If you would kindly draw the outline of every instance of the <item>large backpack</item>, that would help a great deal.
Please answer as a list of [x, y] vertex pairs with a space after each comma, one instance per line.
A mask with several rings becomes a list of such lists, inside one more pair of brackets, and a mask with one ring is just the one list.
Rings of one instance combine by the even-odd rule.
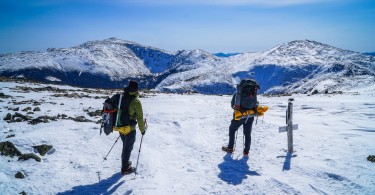
[[131, 120], [129, 114], [129, 107], [131, 100], [135, 98], [131, 96], [127, 93], [120, 93], [122, 94], [117, 94], [112, 97], [107, 99], [104, 104], [102, 114], [103, 112], [102, 119], [102, 128], [103, 128], [106, 135], [109, 135], [112, 131], [113, 133], [113, 127], [121, 127], [125, 126], [134, 125], [137, 123], [135, 120]]
[[237, 90], [234, 96], [234, 101], [232, 101], [232, 108], [238, 110], [246, 110], [255, 109], [258, 103], [257, 98], [257, 90], [260, 89], [260, 88], [257, 82], [253, 79], [243, 79], [237, 87]]

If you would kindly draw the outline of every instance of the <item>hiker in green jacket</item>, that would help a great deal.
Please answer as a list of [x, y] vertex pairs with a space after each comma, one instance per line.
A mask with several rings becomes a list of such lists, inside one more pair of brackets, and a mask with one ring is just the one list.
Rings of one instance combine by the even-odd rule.
[[[136, 125], [138, 122], [138, 126], [141, 133], [143, 136], [145, 133], [145, 125], [143, 115], [142, 107], [141, 103], [139, 99], [138, 84], [136, 81], [130, 81], [127, 87], [124, 88], [124, 93], [115, 95], [110, 99], [110, 103], [118, 110], [118, 114], [116, 120], [113, 130], [119, 131], [121, 139], [123, 143], [122, 156], [121, 155], [122, 163], [121, 174], [128, 174], [134, 172], [134, 167], [131, 166], [131, 161], [129, 161], [132, 149], [136, 139]], [[120, 104], [120, 109], [117, 108]], [[121, 103], [118, 101], [121, 100]]]

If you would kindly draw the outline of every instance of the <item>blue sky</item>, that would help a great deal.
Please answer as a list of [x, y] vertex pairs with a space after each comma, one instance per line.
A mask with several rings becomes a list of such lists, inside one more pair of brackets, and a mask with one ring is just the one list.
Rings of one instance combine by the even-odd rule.
[[7, 53], [21, 51], [42, 51], [52, 47], [61, 48], [77, 46], [87, 41], [98, 40], [115, 37], [171, 51], [175, 51], [183, 49], [202, 49], [209, 52], [255, 52], [268, 50], [279, 44], [295, 40], [307, 39], [317, 41], [341, 48], [360, 52], [375, 51], [375, 0], [369, 0], [204, 0], [70, 0], [0, 0], [0, 53]]

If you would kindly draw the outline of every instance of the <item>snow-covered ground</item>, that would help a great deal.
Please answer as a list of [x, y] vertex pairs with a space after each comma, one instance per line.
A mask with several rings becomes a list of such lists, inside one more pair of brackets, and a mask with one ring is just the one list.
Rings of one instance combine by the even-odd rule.
[[[100, 125], [93, 122], [78, 122], [63, 119], [32, 125], [22, 122], [8, 123], [2, 119], [8, 114], [17, 112], [7, 109], [19, 107], [19, 113], [26, 114], [22, 110], [26, 107], [35, 108], [30, 101], [25, 104], [13, 105], [12, 98], [18, 102], [33, 100], [41, 102], [40, 111], [29, 115], [35, 117], [45, 115], [54, 116], [64, 114], [70, 117], [82, 116], [93, 121], [98, 121], [100, 117], [90, 117], [85, 110], [93, 111], [101, 109], [103, 99], [96, 99], [85, 96], [81, 98], [57, 97], [51, 96], [60, 93], [49, 91], [23, 93], [14, 89], [17, 85], [38, 88], [49, 86], [71, 90], [67, 92], [102, 97], [109, 93], [105, 91], [89, 92], [66, 86], [5, 82], [0, 82], [0, 92], [13, 97], [0, 98], [0, 142], [11, 141], [23, 153], [35, 153], [32, 145], [51, 144], [55, 148], [43, 157], [41, 163], [34, 160], [18, 161], [17, 157], [12, 158], [4, 156], [0, 156], [0, 194], [18, 194], [23, 191], [29, 194], [221, 194], [375, 194], [375, 164], [366, 160], [369, 155], [375, 155], [375, 91], [372, 86], [357, 93], [347, 93], [340, 95], [294, 95], [294, 122], [300, 126], [294, 133], [294, 154], [287, 154], [287, 134], [278, 132], [278, 127], [285, 125], [285, 111], [289, 97], [259, 97], [260, 104], [271, 106], [264, 118], [259, 118], [257, 124], [253, 126], [251, 148], [249, 158], [242, 157], [243, 141], [242, 127], [238, 134], [235, 154], [231, 156], [221, 151], [221, 146], [228, 143], [228, 129], [232, 115], [229, 96], [188, 95], [166, 94], [150, 94], [141, 99], [149, 128], [143, 140], [137, 175], [120, 176], [121, 140], [117, 143], [105, 162], [103, 159], [119, 135], [115, 133], [108, 136], [99, 134]], [[137, 140], [130, 159], [136, 164], [141, 135], [137, 131]], [[18, 179], [14, 176], [19, 170], [27, 176], [23, 179]], [[7, 138], [11, 134], [16, 136]]]

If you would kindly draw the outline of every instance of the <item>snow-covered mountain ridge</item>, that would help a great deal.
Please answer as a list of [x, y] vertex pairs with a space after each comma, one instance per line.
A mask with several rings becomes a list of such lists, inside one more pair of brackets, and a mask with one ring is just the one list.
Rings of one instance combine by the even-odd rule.
[[[314, 91], [323, 92], [341, 91], [342, 90], [346, 91], [355, 88], [375, 83], [375, 60], [374, 56], [364, 55], [360, 53], [341, 49], [317, 42], [308, 40], [302, 41], [294, 41], [276, 46], [270, 50], [259, 53], [249, 53], [235, 56], [230, 59], [234, 65], [234, 75], [238, 75], [241, 77], [253, 77], [265, 86], [265, 91], [269, 93], [310, 93]], [[365, 85], [360, 85], [360, 83], [365, 83]]]
[[97, 41], [90, 41], [75, 47], [58, 49], [52, 48], [42, 52], [22, 52], [0, 55], [0, 75], [10, 77], [20, 77], [47, 82], [56, 82], [83, 87], [114, 88], [122, 87], [130, 79], [136, 79], [141, 83], [141, 87], [174, 92], [196, 91], [200, 93], [213, 94], [228, 94], [234, 91], [233, 77], [246, 78], [254, 78], [258, 80], [261, 86], [261, 92], [270, 93], [296, 93], [328, 92], [344, 90], [350, 90], [361, 85], [371, 85], [375, 83], [375, 57], [351, 51], [341, 49], [314, 41], [306, 40], [293, 41], [279, 45], [267, 51], [256, 53], [244, 53], [224, 58], [216, 56], [202, 50], [183, 50], [175, 52], [171, 52], [156, 48], [114, 38]]

